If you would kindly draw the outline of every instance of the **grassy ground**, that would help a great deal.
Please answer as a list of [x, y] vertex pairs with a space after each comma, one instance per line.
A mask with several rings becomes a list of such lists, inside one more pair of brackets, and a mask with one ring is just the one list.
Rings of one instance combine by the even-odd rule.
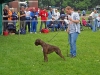
[[48, 55], [49, 60], [47, 63], [43, 62], [43, 56], [41, 48], [42, 49], [39, 45], [38, 47], [34, 45], [34, 43], [35, 39], [40, 38], [46, 42], [47, 42], [58, 32], [51, 32], [48, 34], [39, 34], [41, 33], [35, 34], [31, 34], [27, 33], [26, 35], [11, 35], [4, 37], [6, 36], [0, 36], [0, 75], [100, 75], [100, 39], [100, 31], [94, 32], [91, 31], [87, 29], [83, 30], [85, 31], [82, 31], [78, 38], [77, 43], [77, 56], [78, 57], [74, 58], [67, 57], [67, 49], [69, 50], [69, 47], [67, 48], [67, 42], [68, 44], [67, 37], [68, 37], [67, 33], [63, 31], [59, 31], [58, 35], [51, 41], [48, 43], [57, 46], [61, 49], [63, 55], [65, 56], [66, 60], [67, 61], [63, 61], [59, 56], [54, 53]]

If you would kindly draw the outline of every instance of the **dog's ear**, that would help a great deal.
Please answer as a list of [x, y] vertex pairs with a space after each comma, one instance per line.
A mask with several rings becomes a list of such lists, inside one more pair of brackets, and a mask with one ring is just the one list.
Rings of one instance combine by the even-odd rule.
[[40, 39], [35, 40], [38, 42], [39, 42], [42, 40]]

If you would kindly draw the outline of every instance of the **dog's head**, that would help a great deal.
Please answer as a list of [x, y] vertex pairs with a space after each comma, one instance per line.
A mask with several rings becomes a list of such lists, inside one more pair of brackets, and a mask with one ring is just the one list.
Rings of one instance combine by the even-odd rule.
[[41, 40], [40, 39], [36, 39], [35, 42], [36, 47], [37, 46], [41, 44]]

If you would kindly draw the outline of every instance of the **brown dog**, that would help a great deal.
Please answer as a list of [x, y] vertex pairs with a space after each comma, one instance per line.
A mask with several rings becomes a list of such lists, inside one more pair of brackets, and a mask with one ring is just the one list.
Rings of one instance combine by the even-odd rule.
[[40, 39], [36, 39], [35, 44], [36, 46], [41, 45], [42, 49], [43, 47], [44, 60], [46, 63], [48, 60], [47, 54], [49, 54], [53, 52], [54, 52], [59, 55], [59, 56], [65, 60], [64, 56], [61, 54], [61, 50], [57, 47], [46, 43], [44, 42]]

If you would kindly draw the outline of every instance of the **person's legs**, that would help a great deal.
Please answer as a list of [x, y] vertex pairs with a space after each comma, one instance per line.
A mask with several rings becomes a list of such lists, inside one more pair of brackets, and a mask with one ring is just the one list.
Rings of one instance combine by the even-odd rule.
[[28, 32], [30, 32], [30, 21], [29, 19], [27, 23], [28, 27]]
[[44, 21], [41, 21], [40, 30], [41, 33], [43, 22]]
[[62, 30], [62, 24], [60, 24], [60, 30]]
[[27, 27], [28, 23], [29, 22], [25, 21], [25, 30], [27, 30]]
[[96, 19], [94, 20], [93, 31], [95, 32], [97, 29], [97, 20]]
[[71, 34], [69, 34], [68, 37], [68, 41], [70, 45], [70, 53], [72, 56], [72, 52], [71, 41]]
[[29, 32], [33, 32], [33, 20], [31, 23], [31, 31]]
[[2, 20], [4, 21], [3, 24], [3, 31], [6, 31], [7, 29], [8, 24], [7, 20]]
[[34, 31], [36, 34], [37, 28], [37, 22], [35, 20], [34, 25]]
[[52, 33], [54, 31], [55, 27], [54, 23], [51, 27], [52, 29]]
[[85, 25], [91, 28], [91, 31], [93, 29], [91, 24], [90, 24]]
[[22, 28], [25, 29], [25, 21], [22, 21]]
[[47, 27], [46, 21], [44, 21], [44, 22], [45, 26], [45, 30]]
[[76, 56], [76, 42], [78, 35], [78, 33], [76, 31], [75, 33], [69, 34], [69, 38], [70, 46], [70, 53], [72, 56]]
[[22, 24], [23, 24], [21, 20], [20, 22], [20, 29], [22, 29]]

